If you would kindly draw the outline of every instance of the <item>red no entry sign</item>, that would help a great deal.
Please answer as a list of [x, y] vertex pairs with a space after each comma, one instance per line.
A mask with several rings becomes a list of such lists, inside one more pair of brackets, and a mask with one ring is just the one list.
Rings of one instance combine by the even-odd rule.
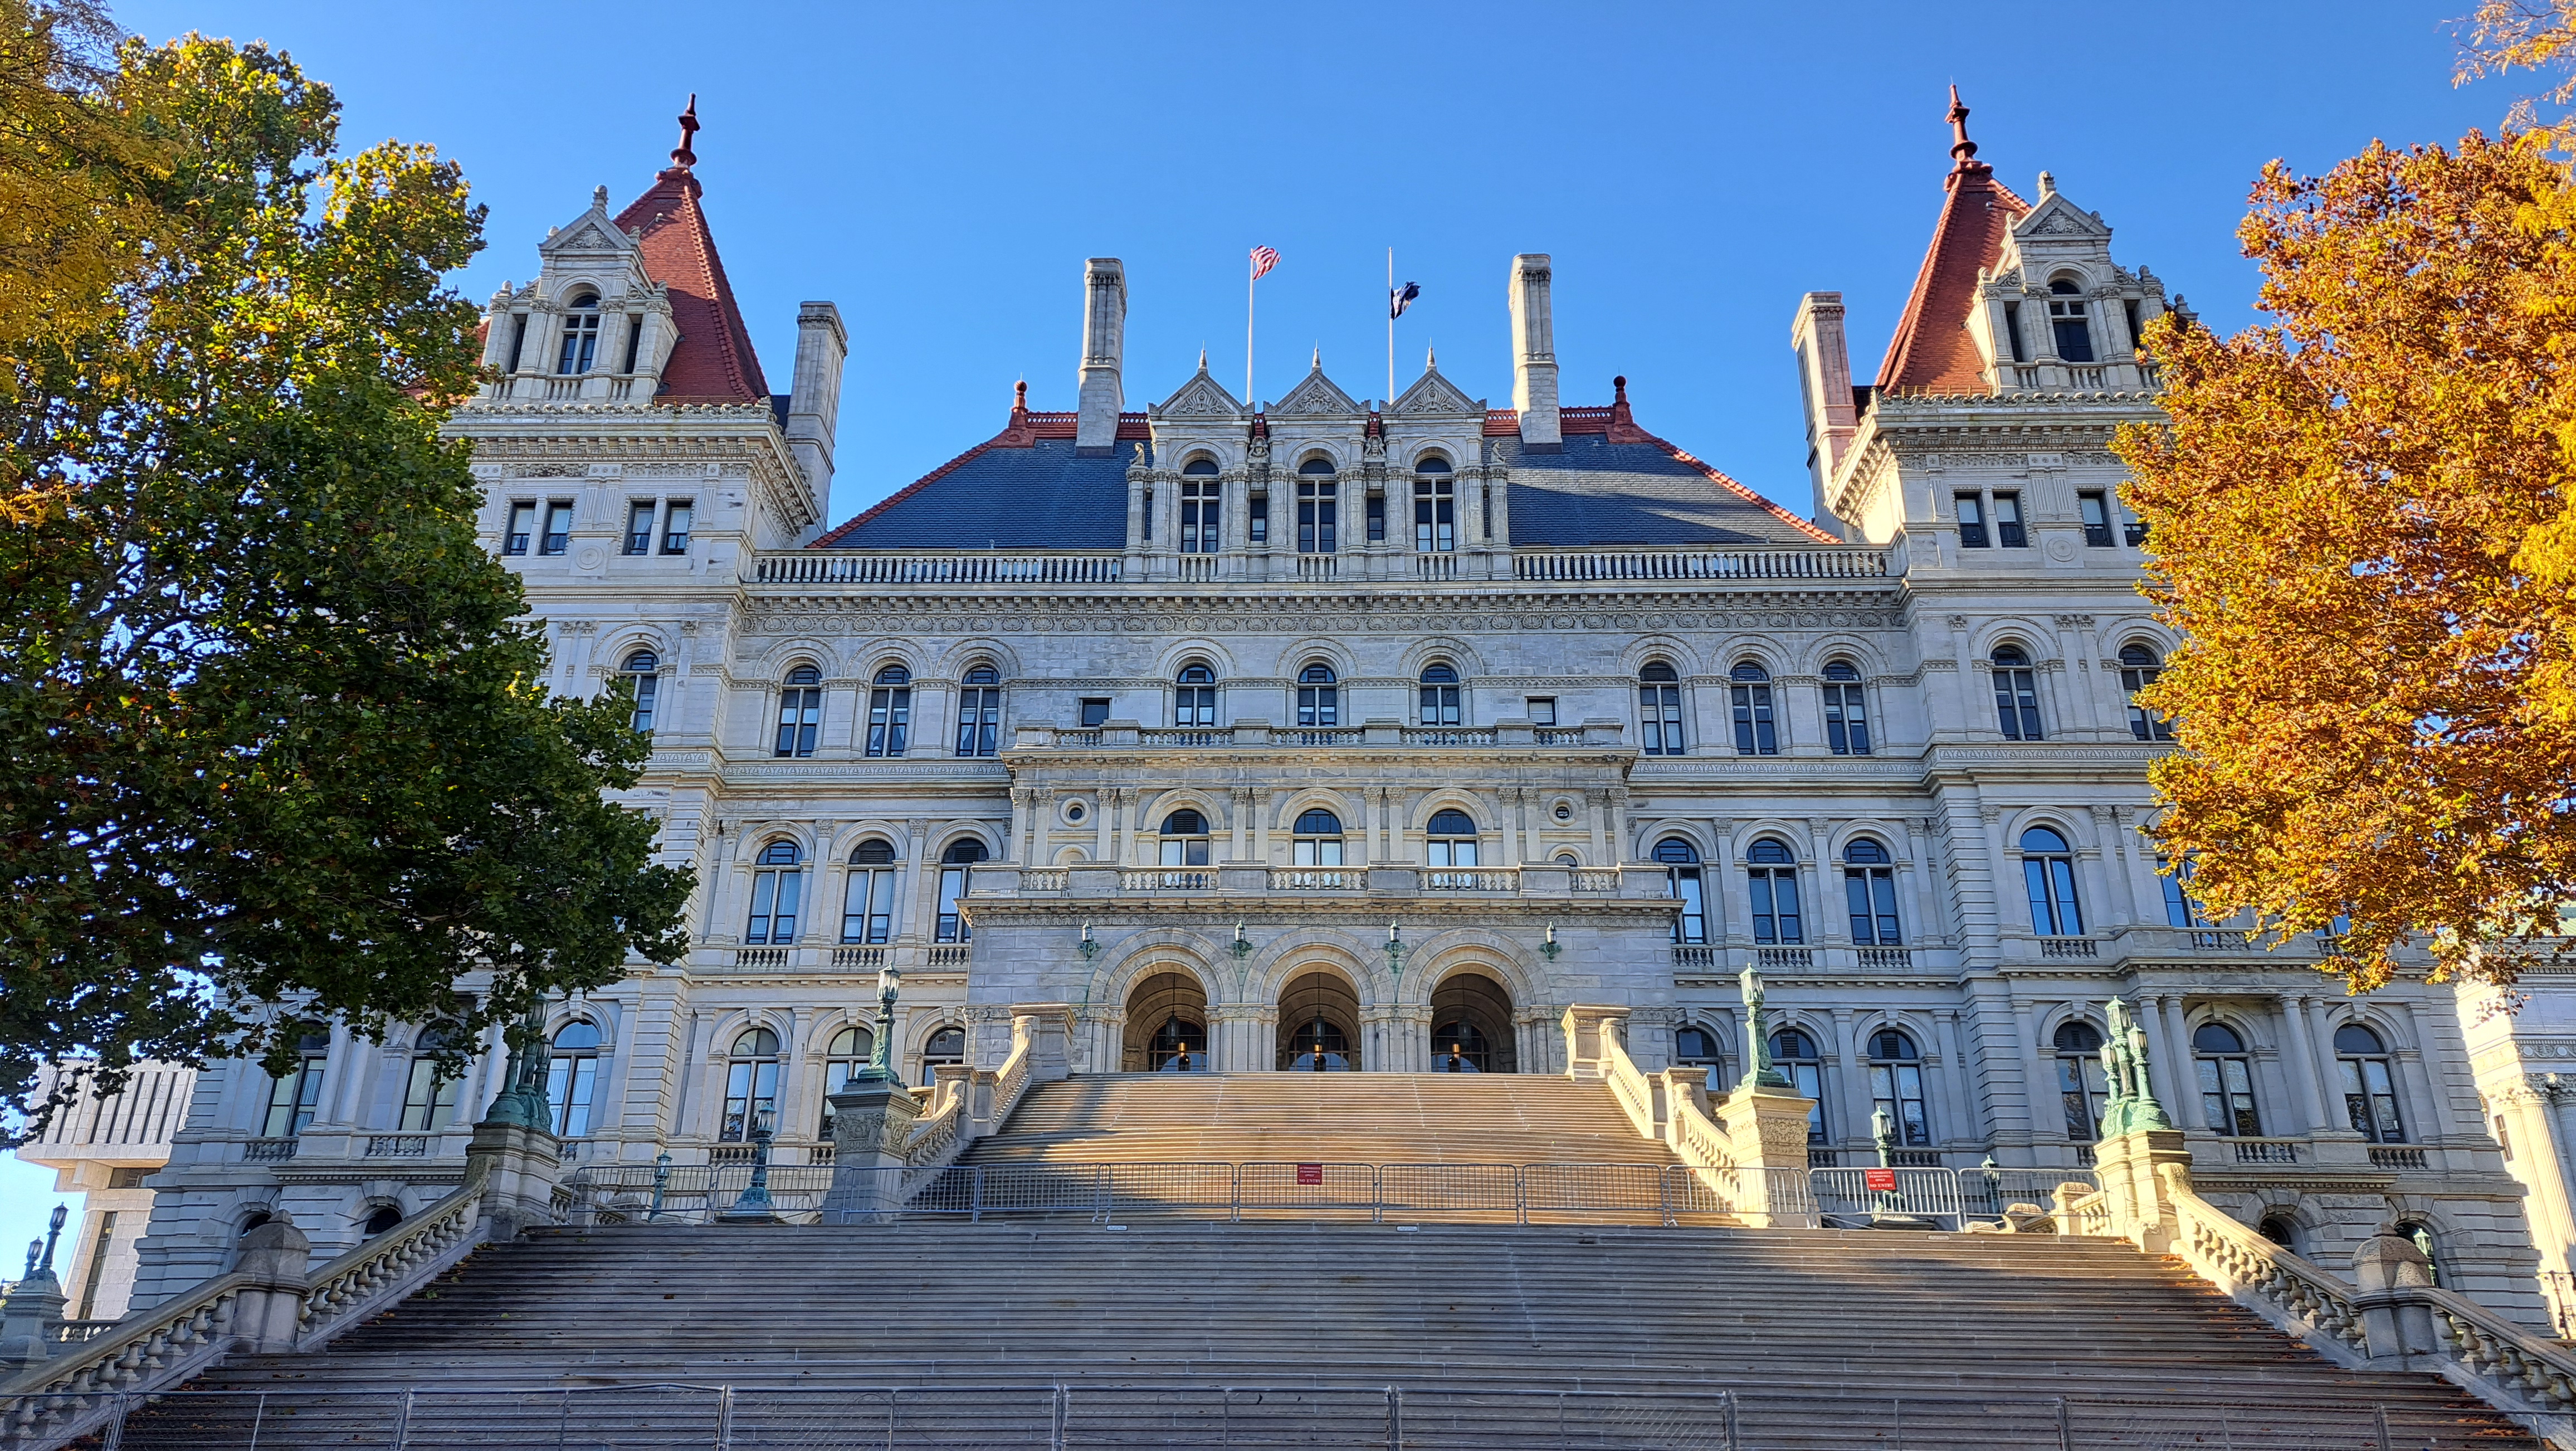
[[1894, 1192], [1896, 1188], [1896, 1176], [1894, 1168], [1865, 1168], [1865, 1189], [1869, 1192]]
[[1298, 1164], [1296, 1168], [1296, 1182], [1301, 1185], [1321, 1185], [1323, 1181], [1323, 1166], [1319, 1164]]

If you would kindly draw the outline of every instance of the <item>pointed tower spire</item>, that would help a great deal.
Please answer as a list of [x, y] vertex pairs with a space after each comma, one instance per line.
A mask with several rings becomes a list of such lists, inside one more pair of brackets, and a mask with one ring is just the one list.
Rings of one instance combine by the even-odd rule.
[[1320, 371], [1320, 346], [1319, 343], [1315, 346], [1311, 364], [1312, 369], [1316, 371]]
[[1204, 372], [1208, 370], [1208, 353], [1204, 344], [1199, 355], [1199, 371]]
[[697, 158], [693, 150], [693, 138], [701, 126], [695, 114], [695, 93], [691, 93], [686, 108], [677, 118], [681, 133], [679, 143], [669, 154], [675, 170], [686, 170], [692, 167]]
[[1956, 83], [1950, 85], [1950, 107], [1946, 115], [1953, 127], [1954, 140], [1949, 152], [1954, 158], [1954, 170], [1963, 171], [1982, 168], [1975, 160], [1979, 146], [1968, 137], [1966, 122], [1971, 110], [1961, 100]]
[[1426, 356], [1425, 371], [1436, 371], [1436, 346], [1426, 345]]

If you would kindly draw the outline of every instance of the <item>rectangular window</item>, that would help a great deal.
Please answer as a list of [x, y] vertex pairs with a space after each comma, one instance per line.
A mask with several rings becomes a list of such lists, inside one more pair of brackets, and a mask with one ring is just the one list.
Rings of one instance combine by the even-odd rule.
[[2049, 308], [2056, 352], [2062, 360], [2072, 363], [2089, 363], [2097, 361], [2090, 336], [2087, 304], [2080, 299], [2061, 298], [2050, 301]]
[[1862, 685], [1847, 683], [1828, 683], [1822, 688], [1826, 731], [1831, 753], [1841, 755], [1869, 755], [1872, 751]]
[[1336, 551], [1337, 515], [1337, 483], [1300, 480], [1298, 487], [1298, 550], [1302, 553], [1331, 553]]
[[1649, 680], [1640, 685], [1640, 715], [1644, 752], [1656, 755], [1678, 755], [1684, 753], [1685, 745], [1678, 684], [1659, 683]]
[[2106, 548], [2113, 546], [2113, 537], [2105, 493], [2098, 491], [2079, 492], [2078, 499], [2087, 547]]
[[573, 509], [571, 502], [559, 500], [548, 502], [543, 536], [540, 545], [540, 554], [552, 556], [564, 555], [568, 546], [568, 535]]
[[959, 899], [966, 894], [969, 868], [962, 864], [943, 867], [940, 877], [936, 940], [945, 943], [965, 942], [971, 937], [971, 930], [963, 918], [958, 905]]
[[1370, 493], [1366, 501], [1366, 526], [1367, 542], [1371, 544], [1382, 544], [1386, 538], [1386, 501], [1383, 493]]
[[1747, 874], [1751, 897], [1755, 941], [1759, 944], [1802, 944], [1803, 936], [1794, 868], [1773, 869], [1755, 868]]
[[1552, 697], [1529, 697], [1524, 699], [1528, 716], [1533, 726], [1550, 727], [1558, 724], [1556, 699]]
[[1269, 499], [1266, 492], [1255, 492], [1248, 497], [1248, 542], [1255, 545], [1266, 545], [1269, 541]]
[[871, 691], [866, 756], [873, 758], [899, 758], [904, 756], [907, 745], [911, 691], [908, 687], [878, 688]]
[[1962, 546], [1968, 548], [1989, 548], [1981, 502], [1976, 494], [1957, 494], [1954, 498]]
[[2028, 546], [2019, 504], [2019, 496], [2014, 493], [1998, 493], [1993, 496], [1994, 519], [1999, 547], [2019, 548]]
[[853, 871], [849, 878], [841, 937], [843, 944], [883, 944], [889, 942], [896, 873], [891, 869]]
[[623, 360], [620, 372], [630, 375], [635, 372], [638, 358], [643, 322], [641, 314], [626, 314], [623, 319], [625, 334]]
[[1002, 691], [997, 687], [965, 687], [959, 693], [957, 756], [990, 758], [996, 754]]
[[2212, 1131], [2225, 1136], [2261, 1137], [2261, 1128], [2250, 1080], [2250, 1066], [2246, 1058], [2233, 1056], [2213, 1056], [2196, 1058], [2197, 1076], [2204, 1103], [2204, 1120]]
[[2121, 512], [2123, 539], [2125, 544], [2131, 547], [2140, 547], [2146, 542], [2148, 535], [2147, 525], [2124, 507]]
[[2007, 302], [2004, 307], [2005, 328], [2008, 338], [2009, 356], [2014, 363], [2025, 363], [2029, 361], [2028, 353], [2022, 332], [2019, 304]]
[[651, 549], [655, 506], [652, 501], [631, 501], [623, 552], [628, 555], [644, 555]]
[[1187, 480], [1181, 486], [1181, 527], [1180, 550], [1184, 553], [1213, 553], [1218, 551], [1221, 534], [1221, 493], [1218, 481]]
[[1739, 754], [1773, 755], [1778, 753], [1772, 687], [1767, 683], [1735, 684], [1731, 689], [1733, 722], [1736, 746]]
[[745, 934], [747, 943], [784, 945], [794, 942], [803, 876], [801, 871], [759, 871], [755, 875], [751, 908]]
[[669, 505], [664, 525], [662, 553], [666, 555], [684, 555], [689, 548], [693, 519], [693, 502], [689, 500], [672, 500]]
[[1446, 552], [1455, 550], [1454, 503], [1454, 484], [1448, 476], [1415, 481], [1414, 493], [1416, 548], [1418, 552]]
[[435, 1059], [420, 1056], [411, 1063], [405, 1101], [397, 1125], [400, 1130], [414, 1132], [436, 1132], [445, 1127], [452, 1112], [458, 1086], [456, 1080], [444, 1078], [438, 1073]]
[[1149, 487], [1143, 491], [1141, 520], [1142, 540], [1149, 543], [1154, 539], [1155, 499], [1153, 490]]
[[2189, 897], [2185, 885], [2192, 874], [2192, 862], [2186, 859], [2177, 865], [2166, 858], [2159, 858], [2157, 864], [2169, 926], [2179, 929], [2205, 929], [2212, 925], [2200, 916], [2195, 902]]
[[557, 372], [564, 375], [586, 374], [594, 364], [601, 316], [594, 308], [577, 309], [566, 316]]
[[325, 1074], [325, 1059], [309, 1055], [300, 1059], [298, 1067], [285, 1076], [273, 1079], [264, 1127], [264, 1137], [278, 1138], [299, 1134], [316, 1116]]
[[1096, 728], [1105, 724], [1109, 717], [1112, 701], [1107, 698], [1084, 698], [1079, 701], [1078, 723], [1081, 727]]
[[1691, 867], [1673, 867], [1671, 872], [1673, 894], [1681, 904], [1675, 929], [1676, 941], [1686, 944], [1702, 944], [1707, 942], [1704, 885], [1701, 868]]
[[555, 1128], [559, 1138], [581, 1138], [587, 1135], [599, 1060], [594, 1054], [554, 1057], [549, 1064], [548, 1100], [556, 1116]]
[[512, 314], [512, 328], [511, 341], [504, 373], [516, 373], [519, 369], [528, 327], [529, 314], [520, 312]]
[[1182, 686], [1175, 689], [1175, 711], [1174, 726], [1179, 727], [1205, 726], [1212, 727], [1216, 724], [1216, 688], [1212, 686]]
[[820, 709], [822, 692], [819, 687], [790, 687], [781, 691], [774, 755], [778, 757], [809, 757], [813, 754], [819, 729]]
[[1846, 868], [1845, 875], [1848, 909], [1853, 942], [1857, 945], [1898, 946], [1902, 942], [1891, 868]]
[[510, 506], [502, 553], [514, 556], [528, 554], [535, 523], [536, 505], [532, 502], [513, 502]]

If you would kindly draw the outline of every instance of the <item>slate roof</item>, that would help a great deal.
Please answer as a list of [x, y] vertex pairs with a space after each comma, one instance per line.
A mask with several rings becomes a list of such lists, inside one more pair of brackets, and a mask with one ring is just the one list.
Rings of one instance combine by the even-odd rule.
[[1878, 388], [1939, 393], [1978, 393], [1986, 390], [1981, 358], [1968, 326], [1977, 302], [1978, 272], [1998, 264], [2011, 226], [2029, 212], [2031, 205], [1994, 179], [1992, 168], [1975, 160], [1977, 146], [1965, 136], [1966, 109], [1952, 87], [1952, 114], [1957, 137], [1952, 148], [1954, 167], [1945, 180], [1945, 200], [1927, 252], [1877, 378]]
[[719, 400], [746, 403], [765, 402], [771, 395], [719, 257], [700, 199], [702, 190], [689, 165], [675, 157], [676, 164], [659, 172], [652, 186], [615, 217], [616, 226], [639, 238], [642, 267], [649, 277], [667, 287], [678, 339], [663, 371], [661, 399]]
[[1612, 434], [1567, 431], [1559, 454], [1527, 453], [1516, 436], [1494, 439], [1496, 461], [1510, 468], [1509, 525], [1514, 545], [1580, 547], [1633, 545], [1707, 548], [1803, 546], [1837, 541], [1663, 440], [1643, 435], [1640, 441], [1615, 441]]

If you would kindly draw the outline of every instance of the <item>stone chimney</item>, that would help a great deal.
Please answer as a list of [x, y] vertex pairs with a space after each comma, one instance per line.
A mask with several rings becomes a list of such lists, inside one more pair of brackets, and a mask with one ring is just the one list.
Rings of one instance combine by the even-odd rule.
[[1546, 254], [1521, 254], [1514, 257], [1509, 293], [1514, 339], [1514, 401], [1523, 445], [1535, 451], [1554, 452], [1561, 447], [1557, 366], [1553, 343], [1550, 257]]
[[846, 333], [836, 306], [827, 300], [801, 303], [785, 434], [814, 498], [818, 520], [829, 509], [838, 409], [847, 349]]
[[1811, 292], [1803, 295], [1793, 322], [1792, 345], [1796, 355], [1809, 452], [1807, 459], [1816, 501], [1816, 523], [1833, 532], [1842, 533], [1841, 522], [1830, 510], [1829, 486], [1856, 432], [1856, 405], [1849, 366], [1843, 301], [1840, 292]]
[[1122, 262], [1115, 258], [1094, 258], [1086, 260], [1083, 347], [1078, 387], [1076, 452], [1087, 455], [1106, 455], [1114, 449], [1122, 401], [1120, 373], [1126, 296]]

